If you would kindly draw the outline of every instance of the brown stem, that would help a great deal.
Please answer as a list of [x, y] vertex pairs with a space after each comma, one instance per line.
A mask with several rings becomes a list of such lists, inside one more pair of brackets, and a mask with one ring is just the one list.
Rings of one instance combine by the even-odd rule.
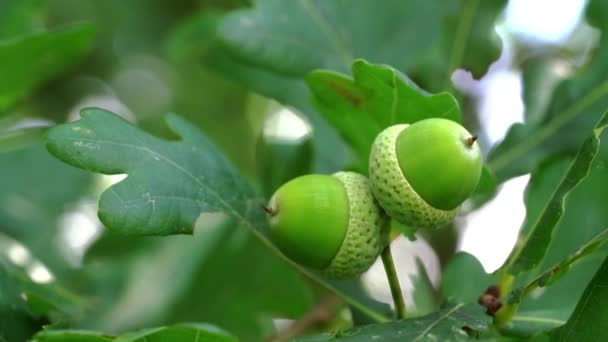
[[472, 146], [478, 138], [478, 136], [476, 135], [472, 135], [472, 136], [465, 139], [464, 142], [467, 147], [472, 147]]
[[265, 340], [269, 342], [274, 341], [287, 341], [303, 334], [311, 330], [316, 326], [329, 322], [334, 318], [337, 306], [341, 303], [340, 299], [334, 295], [328, 295], [322, 299], [313, 309], [300, 319], [296, 321], [285, 331], [269, 337]]
[[275, 210], [273, 208], [266, 206], [262, 205], [261, 207], [264, 211], [273, 216], [276, 214]]

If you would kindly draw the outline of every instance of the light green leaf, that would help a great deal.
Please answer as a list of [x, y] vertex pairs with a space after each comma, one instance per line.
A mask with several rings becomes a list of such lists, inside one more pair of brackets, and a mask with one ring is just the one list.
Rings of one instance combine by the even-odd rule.
[[40, 332], [34, 336], [34, 342], [108, 342], [112, 341], [119, 342], [196, 342], [200, 341], [217, 342], [237, 342], [236, 337], [213, 325], [202, 323], [183, 323], [174, 325], [155, 328], [150, 328], [135, 332], [126, 333], [122, 335], [115, 337], [92, 331], [78, 330], [45, 330]]
[[438, 117], [460, 122], [461, 118], [460, 108], [456, 100], [449, 93], [429, 94], [419, 88], [403, 74], [389, 66], [370, 64], [363, 60], [356, 60], [352, 66], [352, 78], [331, 71], [317, 70], [310, 73], [307, 77], [308, 84], [313, 94], [313, 100], [317, 108], [356, 151], [362, 165], [366, 166], [371, 146], [375, 138], [383, 129], [394, 124], [411, 123], [428, 118]]
[[599, 149], [599, 138], [604, 129], [608, 126], [608, 111], [602, 117], [594, 129], [592, 135], [587, 138], [581, 147], [575, 159], [542, 210], [537, 219], [530, 229], [515, 247], [506, 264], [504, 269], [511, 274], [515, 275], [523, 271], [531, 269], [539, 264], [545, 255], [552, 237], [554, 229], [558, 223], [563, 214], [567, 196], [589, 173], [593, 162]]
[[304, 337], [292, 340], [296, 342], [311, 342], [330, 341], [336, 338], [346, 341], [358, 341], [365, 342], [377, 340], [381, 341], [471, 341], [465, 329], [474, 334], [486, 330], [491, 322], [491, 317], [484, 313], [482, 307], [476, 304], [456, 304], [442, 309], [426, 316], [380, 324], [376, 324], [357, 327], [335, 334], [323, 334]]
[[16, 103], [45, 82], [64, 72], [83, 57], [91, 49], [94, 35], [93, 27], [83, 24], [60, 30], [37, 33], [6, 40], [0, 40], [0, 74], [2, 78], [0, 85], [0, 114]]
[[594, 53], [592, 62], [579, 70], [573, 77], [560, 83], [552, 93], [551, 101], [544, 113], [535, 113], [534, 117], [542, 119], [537, 120], [533, 119], [525, 124], [516, 124], [512, 126], [505, 138], [491, 153], [489, 157], [489, 165], [496, 174], [498, 181], [502, 182], [512, 177], [530, 172], [548, 156], [563, 153], [574, 154], [588, 132], [594, 125], [608, 106], [608, 82], [605, 76], [608, 71], [608, 21], [603, 15], [608, 12], [608, 2], [601, 0], [591, 0], [587, 9], [587, 18], [590, 23], [602, 31], [601, 38], [598, 49]]
[[574, 312], [566, 324], [551, 333], [551, 341], [603, 341], [608, 339], [608, 331], [604, 325], [599, 322], [605, 322], [608, 315], [608, 257], [607, 257], [585, 290]]

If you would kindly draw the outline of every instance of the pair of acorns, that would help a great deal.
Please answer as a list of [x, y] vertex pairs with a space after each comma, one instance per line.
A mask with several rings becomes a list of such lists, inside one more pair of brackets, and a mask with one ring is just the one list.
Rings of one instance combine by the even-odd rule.
[[482, 167], [482, 156], [475, 137], [459, 124], [446, 119], [430, 118], [409, 125], [401, 124], [388, 127], [377, 136], [372, 146], [369, 161], [369, 181], [365, 176], [352, 172], [339, 172], [332, 175], [312, 174], [298, 177], [284, 184], [273, 194], [267, 207], [271, 239], [286, 256], [303, 265], [320, 270], [324, 274], [333, 278], [348, 278], [361, 274], [370, 267], [388, 242], [385, 220], [392, 218], [401, 223], [415, 228], [431, 228], [446, 224], [456, 216], [459, 207], [471, 194], [478, 184]]

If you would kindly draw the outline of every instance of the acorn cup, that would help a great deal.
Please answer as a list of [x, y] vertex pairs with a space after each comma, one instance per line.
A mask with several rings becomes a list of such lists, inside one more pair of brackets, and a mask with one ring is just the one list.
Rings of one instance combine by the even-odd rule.
[[400, 222], [415, 228], [432, 228], [448, 224], [457, 214], [460, 206], [474, 191], [479, 181], [482, 167], [482, 156], [475, 137], [457, 123], [446, 119], [432, 118], [419, 121], [411, 125], [401, 124], [388, 127], [377, 136], [372, 146], [369, 162], [369, 174], [371, 188], [378, 202], [388, 215]]
[[320, 270], [326, 276], [337, 279], [354, 277], [369, 269], [387, 243], [387, 232], [383, 230], [385, 216], [375, 199], [370, 188], [368, 179], [361, 175], [353, 172], [339, 172], [332, 175], [312, 174], [298, 177], [282, 185], [272, 196], [267, 207], [271, 239], [286, 256], [302, 265]]

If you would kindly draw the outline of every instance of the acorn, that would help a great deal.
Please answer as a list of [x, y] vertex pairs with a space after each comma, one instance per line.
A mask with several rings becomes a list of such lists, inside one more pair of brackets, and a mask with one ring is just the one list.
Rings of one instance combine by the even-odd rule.
[[384, 214], [373, 196], [367, 178], [354, 172], [340, 172], [330, 175], [312, 174], [298, 177], [282, 185], [272, 196], [267, 207], [271, 240], [286, 256], [302, 265], [317, 269], [330, 278], [347, 278], [356, 276], [369, 269], [387, 242], [387, 234], [383, 230]]
[[457, 214], [460, 206], [474, 191], [479, 181], [482, 167], [482, 156], [475, 136], [471, 135], [466, 129], [457, 123], [446, 119], [432, 118], [419, 121], [410, 125], [401, 124], [388, 127], [377, 136], [372, 146], [369, 162], [369, 172], [371, 189], [380, 205], [392, 218], [404, 224], [419, 228], [428, 228], [441, 226], [451, 221]]

